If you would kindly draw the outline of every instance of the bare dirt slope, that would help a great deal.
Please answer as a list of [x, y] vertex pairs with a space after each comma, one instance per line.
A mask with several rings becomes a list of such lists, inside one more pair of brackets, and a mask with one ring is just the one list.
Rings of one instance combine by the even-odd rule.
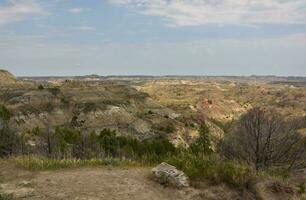
[[153, 181], [150, 175], [150, 169], [146, 168], [126, 168], [90, 167], [74, 169], [68, 169], [55, 171], [31, 172], [19, 169], [12, 164], [7, 163], [4, 165], [0, 165], [0, 192], [15, 194], [16, 199], [31, 200], [119, 200], [187, 200], [192, 199], [219, 200], [242, 199], [237, 193], [222, 185], [216, 186], [211, 186], [201, 189], [190, 188], [181, 190], [173, 188], [165, 187]]

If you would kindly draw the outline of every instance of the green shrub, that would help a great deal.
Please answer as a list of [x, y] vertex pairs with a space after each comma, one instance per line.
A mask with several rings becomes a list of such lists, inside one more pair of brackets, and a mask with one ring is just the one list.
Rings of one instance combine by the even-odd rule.
[[73, 158], [71, 157], [78, 158], [82, 158], [84, 153], [83, 145], [83, 140], [81, 132], [76, 129], [68, 128], [63, 128], [57, 127], [54, 133], [53, 138], [53, 143], [54, 147], [53, 148], [58, 158]]
[[179, 154], [175, 156], [169, 157], [166, 161], [170, 164], [175, 166], [179, 169], [183, 171], [189, 176], [191, 180], [201, 180], [205, 179], [210, 181], [214, 183], [226, 183], [230, 185], [237, 186], [246, 186], [252, 177], [253, 176], [248, 166], [242, 164], [234, 161], [220, 159], [217, 155], [202, 156], [198, 156], [186, 151]]
[[12, 116], [12, 114], [4, 105], [0, 105], [0, 120], [3, 120], [5, 122], [9, 121]]
[[190, 150], [195, 154], [209, 154], [213, 152], [212, 147], [212, 143], [210, 137], [210, 133], [209, 129], [205, 123], [203, 124], [202, 124], [199, 130], [199, 137], [195, 142], [190, 145]]
[[9, 194], [6, 194], [0, 193], [0, 200], [14, 200], [13, 195]]
[[0, 158], [3, 157], [8, 156], [12, 154], [16, 148], [15, 148], [18, 142], [18, 138], [15, 132], [13, 131], [12, 130], [10, 126], [10, 122], [12, 115], [12, 114], [5, 106], [1, 105], [0, 106]]
[[94, 133], [94, 132], [90, 134], [89, 139], [90, 146], [93, 147], [90, 151], [104, 154], [104, 156], [111, 157], [124, 157], [129, 158], [143, 162], [155, 163], [162, 160], [165, 157], [176, 152], [176, 148], [168, 140], [164, 139], [151, 139], [140, 141], [134, 138], [128, 137], [117, 136], [116, 132], [108, 129], [105, 129], [98, 134]]
[[40, 84], [38, 87], [38, 90], [44, 90], [44, 86]]
[[302, 183], [298, 185], [298, 190], [299, 194], [304, 194], [306, 192], [306, 188], [305, 183]]

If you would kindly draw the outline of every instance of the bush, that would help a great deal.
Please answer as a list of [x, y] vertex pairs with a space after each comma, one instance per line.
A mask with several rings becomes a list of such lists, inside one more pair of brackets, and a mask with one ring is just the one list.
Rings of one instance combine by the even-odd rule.
[[66, 157], [75, 157], [80, 158], [81, 156], [79, 152], [81, 145], [82, 140], [80, 131], [75, 130], [73, 129], [65, 128], [61, 128], [57, 127], [55, 131], [54, 136], [55, 148], [55, 152], [59, 155], [57, 156], [61, 158]]
[[0, 106], [0, 157], [3, 157], [11, 155], [14, 151], [17, 144], [18, 143], [17, 136], [11, 129], [10, 125], [10, 121], [12, 114], [5, 106], [1, 105]]
[[4, 126], [4, 123], [9, 121], [12, 116], [12, 114], [4, 105], [0, 105], [0, 115], [1, 125]]
[[304, 194], [306, 191], [306, 187], [304, 182], [298, 185], [298, 193], [300, 194]]
[[30, 170], [49, 170], [85, 166], [98, 166], [102, 165], [121, 166], [150, 166], [158, 164], [165, 161], [183, 171], [193, 180], [201, 180], [205, 179], [215, 183], [220, 183], [224, 182], [230, 185], [237, 186], [246, 186], [252, 176], [250, 169], [245, 165], [238, 162], [225, 159], [222, 159], [211, 151], [210, 147], [210, 143], [205, 134], [209, 134], [207, 128], [204, 124], [200, 130], [202, 135], [196, 143], [193, 150], [176, 148], [168, 140], [160, 138], [146, 140], [142, 141], [129, 137], [117, 136], [116, 132], [109, 129], [105, 129], [98, 133], [93, 132], [86, 135], [75, 129], [67, 128], [56, 128], [55, 132], [46, 134], [37, 129], [32, 130], [31, 133], [37, 137], [43, 137], [42, 140], [46, 141], [44, 148], [50, 148], [47, 146], [52, 145], [50, 153], [47, 158], [38, 153], [39, 156], [21, 156], [14, 158], [17, 165]]
[[165, 139], [151, 139], [143, 141], [140, 141], [136, 139], [129, 137], [116, 136], [116, 132], [108, 129], [105, 129], [98, 134], [92, 133], [90, 137], [91, 145], [96, 149], [91, 149], [96, 152], [102, 151], [103, 155], [108, 157], [112, 156], [113, 157], [125, 157], [137, 160], [142, 162], [146, 162], [155, 163], [160, 161], [169, 154], [173, 154], [176, 150], [172, 143]]
[[44, 86], [40, 84], [38, 87], [38, 90], [44, 90]]
[[174, 156], [167, 159], [168, 163], [175, 166], [179, 169], [183, 171], [189, 176], [191, 180], [201, 180], [205, 179], [217, 184], [218, 183], [226, 183], [230, 185], [237, 186], [247, 186], [251, 179], [252, 179], [253, 175], [247, 165], [241, 164], [241, 163], [229, 160], [223, 160], [216, 155], [202, 156], [198, 156], [186, 151]]
[[33, 130], [28, 134], [32, 141], [36, 141], [37, 147], [28, 150], [39, 155], [44, 155], [53, 158], [61, 159], [66, 158], [86, 159], [97, 158], [121, 158], [134, 160], [143, 163], [154, 163], [160, 162], [169, 155], [177, 153], [177, 149], [167, 139], [159, 138], [140, 141], [134, 138], [129, 137], [117, 136], [116, 132], [109, 129], [104, 129], [99, 133], [93, 132], [89, 134], [83, 134], [77, 129], [65, 127], [57, 127], [54, 132], [48, 131], [42, 131], [38, 129]]
[[9, 194], [6, 194], [0, 193], [0, 200], [14, 200], [13, 195]]

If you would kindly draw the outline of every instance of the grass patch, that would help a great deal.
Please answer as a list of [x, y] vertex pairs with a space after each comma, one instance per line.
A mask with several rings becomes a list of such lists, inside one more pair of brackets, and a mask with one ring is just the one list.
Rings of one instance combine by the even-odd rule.
[[0, 193], [0, 200], [14, 200], [13, 195], [8, 194]]
[[19, 157], [12, 158], [17, 165], [18, 166], [32, 171], [47, 170], [54, 170], [68, 168], [73, 168], [85, 166], [117, 166], [132, 167], [143, 166], [143, 165], [137, 162], [131, 161], [132, 160], [114, 158], [96, 159], [80, 160], [82, 159], [49, 159], [44, 157], [32, 156], [19, 156]]
[[271, 168], [264, 170], [266, 171], [261, 172], [261, 174], [263, 177], [267, 177], [267, 176], [276, 178], [281, 180], [285, 180], [289, 177], [290, 173], [291, 172], [287, 169], [289, 168], [283, 167], [271, 167]]
[[298, 186], [298, 193], [302, 195], [303, 193], [304, 195], [306, 191], [306, 187], [305, 183], [300, 183]]
[[189, 153], [184, 153], [172, 157], [167, 160], [168, 163], [175, 166], [179, 169], [185, 172], [188, 177], [192, 180], [203, 180], [205, 179], [217, 184], [220, 183], [226, 183], [230, 185], [238, 187], [243, 186], [247, 186], [252, 179], [255, 175], [254, 174], [247, 165], [242, 164], [235, 161], [225, 160], [220, 159], [217, 155], [201, 156], [197, 156], [193, 154]]

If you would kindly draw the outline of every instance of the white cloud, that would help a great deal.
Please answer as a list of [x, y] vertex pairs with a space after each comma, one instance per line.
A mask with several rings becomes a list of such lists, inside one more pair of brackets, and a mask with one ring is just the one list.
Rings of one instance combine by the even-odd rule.
[[238, 24], [247, 25], [268, 23], [275, 24], [282, 24], [299, 23], [306, 24], [306, 0], [108, 0], [114, 4], [124, 6], [146, 15], [163, 17], [166, 21], [166, 24], [170, 26], [195, 26], [207, 24], [218, 24], [222, 25], [227, 24]]
[[79, 14], [88, 10], [87, 8], [81, 8], [75, 7], [77, 8], [73, 8], [66, 10], [69, 12], [73, 14]]
[[23, 20], [24, 19], [31, 15], [36, 14], [44, 14], [45, 12], [41, 5], [34, 0], [14, 0], [12, 1], [8, 1], [8, 3], [3, 5], [4, 4], [0, 4], [0, 24], [10, 23], [10, 22]]

